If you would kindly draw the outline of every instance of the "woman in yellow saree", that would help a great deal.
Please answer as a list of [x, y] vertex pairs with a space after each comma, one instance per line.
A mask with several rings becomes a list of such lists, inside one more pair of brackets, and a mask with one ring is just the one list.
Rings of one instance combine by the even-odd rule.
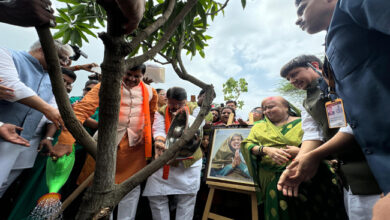
[[303, 186], [299, 196], [295, 198], [284, 197], [282, 193], [277, 190], [277, 183], [281, 174], [294, 157], [297, 155], [303, 134], [301, 127], [301, 120], [299, 117], [299, 110], [295, 109], [295, 113], [288, 102], [281, 97], [270, 97], [262, 101], [262, 107], [265, 115], [265, 119], [254, 125], [248, 137], [241, 143], [241, 147], [246, 163], [256, 185], [257, 191], [258, 205], [264, 205], [264, 220], [309, 219], [347, 219], [345, 213], [342, 200], [342, 195], [338, 187], [336, 178], [327, 165], [323, 164], [321, 167], [321, 172]]

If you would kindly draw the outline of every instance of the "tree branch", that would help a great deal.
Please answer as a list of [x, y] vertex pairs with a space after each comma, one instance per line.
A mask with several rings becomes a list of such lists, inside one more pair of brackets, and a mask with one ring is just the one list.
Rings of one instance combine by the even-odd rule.
[[188, 0], [186, 4], [168, 27], [165, 33], [157, 44], [152, 48], [148, 51], [142, 55], [132, 58], [127, 59], [126, 62], [126, 68], [130, 68], [141, 64], [147, 60], [151, 59], [165, 46], [166, 42], [170, 39], [174, 32], [192, 8], [197, 2], [199, 0]]
[[226, 0], [226, 2], [222, 5], [220, 9], [212, 13], [207, 13], [205, 14], [211, 16], [215, 15], [224, 9], [227, 5], [229, 1], [230, 0]]
[[[177, 57], [173, 59], [171, 63], [172, 63], [173, 68], [177, 74], [181, 79], [189, 81], [198, 86], [204, 89], [207, 87], [207, 84], [196, 78], [188, 73], [185, 68], [182, 61], [181, 57], [181, 53], [184, 43], [183, 44], [184, 40], [185, 33], [183, 33], [182, 32], [181, 37], [178, 43], [176, 55]], [[179, 66], [176, 64], [179, 63]], [[179, 67], [180, 65], [180, 69]]]
[[48, 26], [44, 27], [36, 27], [37, 32], [39, 36], [42, 47], [45, 57], [52, 86], [52, 90], [55, 96], [56, 102], [58, 106], [62, 118], [65, 123], [66, 127], [76, 139], [79, 142], [83, 145], [90, 154], [94, 157], [96, 156], [96, 143], [92, 137], [88, 133], [80, 123], [77, 119], [70, 104], [68, 95], [63, 84], [63, 78], [60, 67], [58, 57], [57, 51], [55, 51], [54, 41], [51, 34], [50, 30]]
[[176, 3], [176, 0], [169, 0], [169, 2], [167, 8], [164, 12], [162, 16], [160, 17], [153, 23], [143, 30], [141, 30], [139, 34], [135, 37], [134, 37], [130, 43], [128, 43], [126, 47], [124, 47], [123, 51], [124, 55], [127, 55], [136, 48], [138, 47], [138, 45], [159, 28], [167, 22], [172, 13]]

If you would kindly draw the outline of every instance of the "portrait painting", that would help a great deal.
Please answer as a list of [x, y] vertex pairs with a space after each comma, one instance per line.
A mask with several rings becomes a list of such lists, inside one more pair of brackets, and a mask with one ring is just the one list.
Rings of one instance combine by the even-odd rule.
[[248, 136], [250, 132], [250, 128], [218, 128], [214, 130], [213, 139], [212, 143], [208, 162], [207, 179], [209, 181], [213, 180], [231, 183], [235, 183], [247, 185], [252, 185], [254, 184], [243, 156], [240, 150], [240, 146], [242, 141]]

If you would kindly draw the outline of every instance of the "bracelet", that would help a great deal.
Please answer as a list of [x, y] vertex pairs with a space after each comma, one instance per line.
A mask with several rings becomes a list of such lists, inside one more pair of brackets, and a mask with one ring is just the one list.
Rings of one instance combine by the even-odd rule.
[[264, 146], [262, 144], [261, 149], [261, 155], [263, 156], [264, 155], [264, 151], [262, 150], [264, 150]]
[[55, 139], [52, 137], [46, 137], [45, 139], [52, 141]]

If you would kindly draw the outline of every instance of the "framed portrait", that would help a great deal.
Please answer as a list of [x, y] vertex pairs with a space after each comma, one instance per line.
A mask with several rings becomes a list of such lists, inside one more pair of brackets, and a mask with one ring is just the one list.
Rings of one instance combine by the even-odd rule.
[[251, 177], [243, 156], [240, 150], [240, 146], [242, 141], [248, 136], [250, 132], [250, 128], [215, 128], [212, 141], [207, 168], [207, 181], [215, 181], [231, 183], [236, 184], [249, 185], [253, 187], [254, 183]]

